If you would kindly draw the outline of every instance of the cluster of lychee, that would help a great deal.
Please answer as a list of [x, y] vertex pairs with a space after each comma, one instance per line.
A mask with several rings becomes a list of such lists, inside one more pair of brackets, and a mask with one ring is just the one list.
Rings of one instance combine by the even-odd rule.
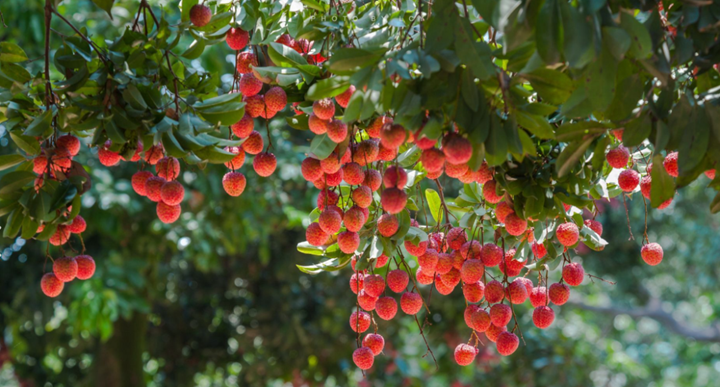
[[53, 272], [44, 274], [41, 280], [41, 289], [46, 296], [51, 297], [56, 297], [61, 293], [64, 288], [64, 284], [75, 279], [86, 280], [92, 277], [96, 268], [95, 262], [91, 256], [82, 254], [74, 257], [64, 257], [54, 260], [53, 265]]
[[[181, 216], [181, 202], [184, 200], [185, 190], [183, 186], [177, 179], [180, 174], [180, 164], [177, 158], [164, 156], [164, 150], [161, 144], [153, 146], [144, 153], [144, 160], [147, 164], [155, 166], [156, 175], [147, 170], [141, 170], [135, 173], [131, 179], [131, 184], [135, 192], [139, 195], [144, 196], [152, 201], [157, 203], [156, 212], [159, 219], [166, 224], [175, 222]], [[101, 163], [107, 156], [109, 150], [105, 150], [100, 156]]]
[[42, 187], [46, 178], [56, 180], [59, 173], [66, 174], [72, 166], [72, 160], [79, 152], [81, 144], [78, 138], [69, 134], [60, 136], [55, 140], [55, 146], [52, 148], [43, 147], [40, 154], [33, 159], [33, 172], [38, 174], [34, 184], [35, 190], [39, 191]]

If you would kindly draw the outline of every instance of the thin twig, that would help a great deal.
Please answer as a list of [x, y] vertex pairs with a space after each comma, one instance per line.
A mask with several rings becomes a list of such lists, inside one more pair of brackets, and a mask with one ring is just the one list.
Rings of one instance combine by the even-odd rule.
[[424, 334], [424, 332], [422, 326], [419, 321], [417, 317], [417, 315], [413, 315], [420, 331], [420, 333], [426, 345], [427, 351], [423, 356], [424, 358], [429, 353], [433, 359], [436, 366], [436, 370], [439, 370], [439, 366], [433, 352], [430, 347], [428, 342]]
[[92, 47], [97, 51], [99, 57], [103, 63], [103, 64], [107, 64], [107, 60], [104, 56], [103, 51], [91, 40], [81, 32], [69, 21], [61, 14], [54, 8], [50, 7], [51, 12], [58, 16], [62, 20], [74, 31], [84, 40]]

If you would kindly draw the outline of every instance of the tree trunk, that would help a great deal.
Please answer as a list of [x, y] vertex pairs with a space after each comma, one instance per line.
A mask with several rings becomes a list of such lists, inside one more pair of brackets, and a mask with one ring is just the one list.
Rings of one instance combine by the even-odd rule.
[[129, 320], [121, 318], [115, 322], [112, 337], [105, 343], [101, 344], [95, 363], [94, 386], [111, 387], [141, 387], [146, 385], [144, 380], [142, 355], [145, 350], [145, 337], [147, 329], [147, 314], [134, 313]]

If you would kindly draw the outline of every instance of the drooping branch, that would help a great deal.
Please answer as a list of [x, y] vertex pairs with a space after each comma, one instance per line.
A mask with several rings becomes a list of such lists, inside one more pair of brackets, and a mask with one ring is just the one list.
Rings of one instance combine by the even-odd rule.
[[[91, 40], [81, 32], [68, 20], [54, 8], [50, 5], [46, 5], [46, 15], [48, 11], [48, 6], [50, 11], [56, 15], [93, 48], [98, 54], [98, 56], [103, 63], [107, 65], [107, 60], [104, 55], [102, 50]], [[49, 20], [47, 23], [49, 29]], [[47, 4], [50, 4], [49, 0]], [[47, 15], [46, 18], [47, 21]]]
[[669, 330], [679, 335], [703, 342], [720, 342], [720, 321], [714, 321], [710, 326], [704, 327], [694, 327], [685, 322], [679, 320], [671, 314], [662, 309], [658, 299], [649, 302], [645, 307], [633, 308], [626, 308], [614, 306], [593, 306], [578, 302], [568, 302], [567, 305], [581, 309], [605, 314], [612, 316], [624, 314], [636, 319], [647, 317], [655, 320], [660, 323]]

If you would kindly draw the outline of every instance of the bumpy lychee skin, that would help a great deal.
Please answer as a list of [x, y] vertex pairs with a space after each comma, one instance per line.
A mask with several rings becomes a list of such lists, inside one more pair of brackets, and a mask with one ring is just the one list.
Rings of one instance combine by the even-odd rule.
[[360, 165], [354, 162], [352, 162], [344, 165], [342, 169], [343, 171], [343, 178], [347, 184], [352, 185], [359, 185], [365, 180], [365, 175], [364, 171]]
[[454, 164], [463, 164], [468, 162], [472, 156], [472, 145], [468, 140], [454, 133], [451, 133], [443, 138], [442, 150], [445, 155], [448, 162]]
[[561, 305], [565, 304], [568, 300], [570, 295], [570, 289], [567, 285], [559, 283], [554, 283], [550, 286], [548, 295], [549, 299], [552, 303], [557, 305]]
[[337, 205], [339, 198], [338, 194], [332, 191], [324, 190], [322, 190], [318, 196], [316, 204], [319, 209], [323, 210], [326, 204], [332, 206]]
[[321, 99], [323, 100], [318, 100], [313, 103], [313, 113], [318, 117], [323, 120], [330, 120], [334, 117], [335, 113], [335, 105], [331, 99]]
[[331, 120], [327, 127], [327, 134], [330, 139], [331, 140], [336, 143], [340, 143], [344, 141], [347, 137], [348, 131], [347, 125], [343, 122], [339, 120]]
[[503, 285], [498, 281], [494, 280], [488, 282], [485, 287], [485, 299], [490, 303], [496, 303], [502, 301], [505, 297], [505, 290]]
[[361, 166], [364, 166], [377, 160], [379, 152], [379, 142], [375, 139], [368, 139], [360, 142], [352, 154], [352, 160]]
[[427, 171], [432, 172], [442, 171], [445, 163], [445, 156], [443, 152], [436, 148], [432, 148], [423, 150], [420, 160]]
[[581, 264], [574, 262], [576, 263], [570, 263], [564, 266], [562, 270], [562, 276], [566, 283], [571, 286], [577, 286], [581, 284], [584, 278], [584, 270]]
[[389, 272], [387, 276], [387, 280], [388, 286], [393, 292], [398, 293], [402, 292], [406, 289], [409, 282], [409, 276], [406, 271], [400, 269], [396, 269]]
[[454, 258], [453, 254], [441, 253], [438, 256], [438, 261], [435, 270], [438, 274], [446, 274], [454, 268]]
[[261, 90], [263, 85], [262, 81], [256, 78], [251, 72], [247, 74], [243, 74], [239, 82], [239, 89], [243, 96], [247, 97], [251, 97], [258, 94]]
[[249, 40], [249, 33], [238, 27], [232, 27], [226, 34], [226, 42], [232, 50], [240, 50], [244, 49], [247, 45]]
[[65, 225], [59, 225], [56, 230], [53, 234], [49, 239], [50, 243], [55, 246], [60, 246], [68, 242], [71, 233]]
[[364, 284], [364, 274], [355, 272], [350, 278], [349, 283], [352, 292], [356, 294], [358, 294], [358, 289], [362, 289]]
[[618, 129], [610, 131], [612, 134], [617, 140], [622, 141], [624, 130], [625, 129]]
[[472, 321], [472, 315], [479, 310], [482, 310], [480, 306], [479, 305], [469, 304], [466, 308], [464, 312], [464, 320], [467, 326], [472, 329], [473, 328]]
[[414, 244], [410, 241], [406, 241], [405, 240], [404, 245], [407, 251], [412, 255], [417, 257], [421, 256], [426, 253], [428, 242], [426, 241], [419, 242], [417, 245]]
[[514, 281], [509, 284], [508, 285], [506, 293], [507, 293], [507, 297], [511, 302], [513, 304], [521, 304], [525, 302], [528, 298], [528, 294], [526, 286], [521, 282]]
[[499, 327], [501, 326], [505, 326], [509, 323], [512, 318], [512, 311], [511, 307], [505, 304], [494, 304], [490, 309], [489, 313], [492, 324]]
[[109, 139], [103, 146], [98, 148], [98, 157], [101, 164], [108, 167], [113, 166], [119, 163], [120, 159], [120, 155], [117, 153], [110, 150], [110, 145], [111, 147], [112, 143]]
[[47, 296], [53, 298], [58, 296], [62, 291], [64, 287], [64, 283], [59, 279], [52, 273], [46, 273], [42, 278], [40, 283], [42, 292]]
[[447, 296], [453, 292], [457, 284], [443, 282], [441, 276], [442, 275], [436, 274], [435, 283], [435, 287], [439, 294]]
[[170, 205], [161, 201], [156, 205], [156, 210], [158, 217], [163, 223], [167, 224], [175, 222], [179, 217], [181, 213], [181, 207], [179, 204], [175, 205]]
[[47, 168], [47, 158], [45, 155], [41, 154], [33, 159], [33, 172], [37, 174], [44, 174]]
[[485, 200], [490, 203], [495, 204], [499, 203], [502, 200], [503, 194], [497, 194], [496, 189], [497, 184], [495, 180], [490, 180], [485, 183], [482, 188], [482, 193]]
[[415, 275], [416, 277], [417, 282], [422, 285], [427, 285], [432, 284], [435, 280], [435, 273], [433, 272], [428, 271], [424, 270], [421, 266], [416, 271]]
[[276, 86], [269, 89], [265, 94], [265, 101], [266, 107], [270, 110], [274, 112], [278, 112], [284, 109], [287, 104], [287, 96], [285, 92], [282, 88]]
[[383, 350], [385, 344], [384, 339], [381, 335], [377, 334], [367, 334], [362, 342], [363, 346], [371, 349], [374, 355], [379, 355]]
[[333, 187], [338, 186], [342, 183], [343, 177], [343, 172], [344, 171], [340, 170], [335, 173], [331, 174], [326, 174], [318, 180], [320, 182], [324, 184], [329, 187]]
[[264, 152], [256, 155], [253, 161], [253, 167], [257, 174], [263, 177], [267, 177], [273, 174], [276, 168], [277, 164], [277, 160], [274, 154], [266, 152]]
[[175, 179], [179, 176], [180, 170], [180, 165], [178, 160], [174, 157], [165, 157], [160, 159], [155, 166], [157, 176], [161, 177], [169, 181]]
[[663, 250], [661, 246], [655, 242], [644, 245], [641, 250], [641, 256], [644, 262], [649, 265], [652, 266], [658, 265], [663, 259]]
[[75, 259], [78, 269], [76, 278], [82, 280], [86, 280], [92, 277], [95, 271], [96, 267], [95, 263], [92, 257], [88, 255], [78, 255]]
[[73, 220], [71, 224], [67, 226], [68, 231], [75, 234], [79, 234], [85, 231], [87, 226], [87, 224], [83, 217], [79, 215], [77, 215]]
[[156, 165], [158, 161], [164, 157], [164, 149], [162, 144], [157, 144], [144, 151], [144, 155], [143, 157], [146, 162], [151, 165]]
[[382, 129], [386, 126], [391, 125], [393, 121], [391, 117], [382, 116], [378, 117], [365, 129], [369, 137], [374, 138], [380, 138], [380, 134]]
[[241, 74], [247, 74], [252, 72], [253, 67], [257, 67], [258, 65], [257, 57], [250, 51], [240, 53], [237, 57], [236, 64], [237, 71]]
[[541, 259], [547, 254], [547, 250], [545, 246], [536, 242], [532, 242], [531, 249], [533, 253], [538, 259]]
[[358, 294], [357, 300], [359, 305], [363, 310], [370, 311], [374, 310], [377, 299], [377, 297], [372, 296], [368, 294], [365, 290], [361, 290]]
[[506, 223], [506, 219], [508, 215], [513, 214], [514, 214], [514, 208], [504, 201], [500, 201], [502, 202], [498, 203], [495, 209], [495, 214], [497, 219], [502, 223]]
[[506, 331], [501, 333], [497, 338], [496, 342], [496, 346], [499, 354], [504, 356], [508, 356], [514, 353], [517, 349], [519, 345], [519, 338], [515, 334]]
[[454, 351], [454, 358], [458, 365], [465, 366], [470, 365], [474, 361], [478, 351], [476, 348], [467, 344], [459, 344]]
[[378, 316], [384, 320], [389, 320], [395, 317], [397, 310], [397, 302], [391, 297], [380, 297], [376, 302], [375, 310]]
[[347, 90], [340, 94], [335, 97], [336, 102], [342, 107], [345, 108], [348, 106], [349, 101], [356, 89], [355, 86], [351, 85]]
[[388, 214], [384, 214], [378, 219], [377, 223], [378, 231], [382, 236], [389, 237], [393, 235], [397, 232], [399, 227], [399, 223], [397, 219], [394, 215]]
[[711, 180], [714, 180], [716, 175], [716, 170], [714, 169], [710, 170], [708, 170], [703, 173]]
[[609, 151], [606, 156], [608, 163], [611, 167], [620, 169], [626, 167], [629, 160], [630, 154], [627, 148], [621, 145]]
[[398, 152], [398, 148], [387, 148], [380, 144], [378, 150], [378, 154], [377, 159], [379, 160], [386, 161], [390, 161], [394, 160], [397, 156]]
[[246, 178], [242, 173], [233, 171], [224, 175], [222, 182], [223, 187], [227, 194], [234, 197], [240, 196], [243, 193], [246, 186]]
[[538, 286], [533, 288], [529, 295], [529, 298], [532, 306], [535, 307], [542, 306], [547, 304], [547, 291], [546, 287], [542, 286]]
[[638, 172], [633, 169], [626, 169], [621, 172], [618, 176], [618, 185], [622, 191], [627, 192], [633, 192], [638, 185], [640, 181], [640, 176]]
[[556, 235], [558, 240], [562, 245], [567, 247], [572, 246], [576, 244], [579, 238], [579, 232], [578, 228], [576, 224], [572, 222], [567, 222], [558, 226], [556, 230]]
[[346, 231], [339, 234], [337, 239], [339, 248], [343, 253], [350, 254], [355, 252], [359, 246], [360, 240], [359, 236], [356, 232]]
[[392, 149], [396, 149], [400, 147], [405, 141], [407, 137], [407, 132], [403, 126], [398, 124], [392, 124], [394, 125], [384, 126], [380, 133], [380, 137], [381, 143], [385, 148]]
[[376, 258], [375, 267], [376, 269], [384, 267], [389, 261], [389, 257], [387, 255], [383, 254], [382, 255]]
[[507, 332], [507, 327], [505, 326], [498, 327], [493, 324], [489, 324], [491, 325], [486, 329], [485, 334], [489, 341], [496, 342], [500, 334], [504, 332]]
[[640, 183], [640, 188], [642, 196], [646, 198], [646, 199], [650, 199], [651, 184], [652, 182], [651, 176], [649, 174], [641, 178]]
[[[242, 101], [246, 103], [245, 108], [245, 113], [252, 118], [256, 118], [261, 116], [265, 111], [266, 107], [265, 106], [264, 96], [260, 94], [256, 94], [252, 96], [244, 96]], [[253, 75], [251, 74], [244, 74], [247, 75]]]
[[386, 188], [397, 188], [401, 189], [405, 187], [408, 178], [407, 173], [403, 168], [395, 166], [390, 166], [385, 172], [383, 176], [383, 183]]
[[189, 14], [190, 20], [194, 26], [198, 27], [202, 27], [209, 23], [210, 19], [212, 18], [212, 14], [210, 8], [203, 4], [197, 4], [191, 7]]
[[460, 271], [462, 280], [466, 284], [478, 282], [482, 277], [484, 273], [484, 266], [480, 259], [469, 259], [464, 262]]
[[181, 203], [184, 197], [184, 188], [180, 182], [174, 181], [169, 181], [162, 185], [161, 190], [161, 200], [168, 205], [173, 206]]
[[678, 177], [679, 174], [678, 169], [678, 152], [672, 152], [668, 154], [663, 162], [663, 165], [668, 174], [674, 177]]
[[407, 194], [402, 190], [395, 188], [391, 188], [383, 191], [381, 198], [381, 203], [383, 207], [388, 213], [392, 214], [396, 214], [401, 212], [405, 208], [407, 201]]
[[488, 166], [486, 162], [483, 162], [480, 168], [476, 172], [475, 177], [475, 181], [480, 184], [484, 184], [489, 181], [493, 179], [494, 171]]
[[385, 281], [383, 277], [378, 274], [372, 275], [366, 275], [364, 278], [364, 284], [363, 288], [370, 296], [377, 297], [381, 295], [385, 288]]
[[473, 283], [465, 283], [462, 288], [465, 299], [469, 302], [479, 302], [484, 296], [484, 284], [480, 281]]
[[467, 241], [467, 235], [466, 231], [462, 228], [458, 227], [455, 227], [448, 231], [447, 236], [447, 242], [449, 247], [454, 250], [460, 250]]
[[347, 230], [353, 232], [358, 232], [362, 228], [366, 221], [365, 215], [362, 209], [358, 206], [354, 206], [346, 211], [343, 217], [343, 221]]
[[366, 370], [370, 369], [373, 365], [374, 361], [374, 357], [373, 352], [370, 348], [364, 346], [357, 349], [353, 352], [353, 361], [357, 367], [362, 370]]
[[478, 307], [471, 316], [471, 328], [479, 332], [484, 332], [488, 330], [491, 326], [491, 320], [490, 316], [488, 312]]
[[311, 245], [316, 246], [322, 246], [328, 241], [329, 235], [322, 229], [318, 223], [311, 223], [308, 227], [306, 231], [306, 239]]
[[554, 319], [554, 311], [550, 307], [546, 306], [539, 306], [534, 309], [533, 314], [533, 321], [536, 327], [541, 328], [539, 329], [544, 329], [548, 327], [553, 323]]
[[482, 250], [482, 245], [477, 241], [468, 241], [462, 244], [460, 250], [460, 254], [463, 259], [477, 259], [481, 258]]
[[362, 208], [368, 208], [372, 203], [373, 199], [372, 190], [368, 187], [363, 185], [358, 187], [353, 190], [351, 197], [354, 203], [358, 206]]
[[310, 130], [314, 133], [318, 135], [323, 134], [327, 132], [330, 121], [328, 120], [324, 120], [313, 114], [310, 114], [308, 118], [308, 125]]
[[76, 156], [79, 152], [81, 144], [78, 138], [72, 135], [64, 135], [59, 137], [56, 141], [56, 146], [59, 148], [64, 148], [69, 152], [71, 156]]
[[145, 187], [146, 183], [149, 178], [153, 177], [152, 173], [148, 171], [138, 171], [132, 176], [131, 180], [131, 184], [134, 190], [137, 194], [142, 196], [146, 196], [146, 192]]
[[161, 199], [161, 187], [166, 183], [166, 179], [158, 176], [151, 176], [146, 180], [145, 185], [145, 194], [151, 201], [155, 202], [159, 202]]
[[241, 120], [236, 123], [231, 125], [231, 129], [234, 135], [242, 139], [246, 138], [252, 133], [254, 126], [254, 121], [252, 117], [246, 113]]
[[63, 282], [69, 282], [76, 278], [78, 270], [78, 266], [76, 261], [74, 257], [63, 257], [54, 261], [53, 266], [53, 272], [58, 279]]
[[445, 165], [445, 173], [450, 177], [455, 178], [459, 178], [467, 173], [468, 169], [468, 164], [454, 164], [447, 162]]
[[320, 165], [320, 161], [314, 158], [308, 157], [301, 162], [301, 172], [305, 180], [312, 182], [313, 181], [317, 180], [323, 176], [323, 172]]
[[603, 227], [601, 223], [600, 222], [593, 219], [588, 219], [584, 221], [584, 225], [586, 226], [595, 232], [598, 236], [602, 236], [603, 231]]
[[318, 219], [318, 223], [324, 232], [328, 234], [334, 234], [340, 230], [341, 226], [342, 218], [338, 212], [329, 209], [325, 209], [320, 215]]
[[354, 311], [351, 315], [349, 320], [350, 326], [353, 331], [362, 333], [368, 329], [371, 323], [371, 319], [370, 315], [366, 312], [362, 311]]
[[417, 314], [419, 312], [423, 305], [421, 297], [419, 294], [412, 292], [405, 292], [401, 297], [401, 303], [400, 301], [401, 308], [406, 314], [413, 315]]
[[506, 230], [510, 235], [517, 236], [522, 235], [527, 229], [527, 221], [519, 217], [514, 213], [510, 213], [512, 214], [507, 215], [505, 219], [505, 226]]
[[502, 248], [492, 243], [486, 243], [482, 248], [481, 259], [484, 265], [488, 267], [493, 267], [498, 265], [504, 259]]

